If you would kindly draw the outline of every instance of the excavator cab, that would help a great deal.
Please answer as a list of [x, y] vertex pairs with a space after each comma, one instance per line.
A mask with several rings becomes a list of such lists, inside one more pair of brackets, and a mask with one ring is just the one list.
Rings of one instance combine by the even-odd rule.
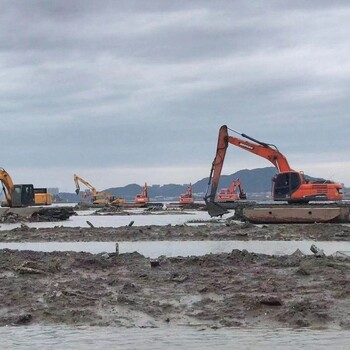
[[273, 187], [272, 189], [273, 199], [277, 201], [290, 201], [292, 195], [301, 185], [303, 181], [300, 173], [296, 172], [282, 172], [278, 174], [273, 178]]
[[32, 184], [15, 184], [14, 187], [12, 198], [12, 205], [13, 207], [17, 207], [30, 206], [35, 204], [35, 201], [34, 188]]

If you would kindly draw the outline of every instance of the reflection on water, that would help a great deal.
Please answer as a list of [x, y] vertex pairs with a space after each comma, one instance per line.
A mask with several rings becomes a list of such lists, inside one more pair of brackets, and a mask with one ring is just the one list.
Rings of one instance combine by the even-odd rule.
[[[284, 255], [291, 254], [298, 249], [305, 254], [312, 254], [310, 250], [311, 245], [314, 244], [328, 255], [332, 254], [338, 251], [350, 251], [350, 242], [336, 241], [321, 242], [309, 241], [148, 241], [128, 242], [124, 241], [119, 243], [119, 253], [128, 253], [136, 251], [147, 257], [154, 258], [164, 255], [169, 257], [180, 256], [199, 256], [214, 253], [227, 253], [235, 249], [241, 250], [245, 249], [251, 252], [273, 255]], [[7, 243], [0, 243], [0, 249], [10, 248], [8, 249], [29, 250], [50, 252], [53, 251], [81, 251], [93, 253], [110, 252], [115, 252], [116, 247], [114, 242], [27, 242], [23, 243], [13, 242]]]
[[139, 329], [110, 328], [84, 327], [78, 328], [58, 326], [30, 326], [28, 327], [6, 327], [0, 328], [0, 336], [3, 349], [116, 349], [142, 349], [146, 350], [169, 349], [258, 349], [262, 350], [279, 349], [289, 350], [304, 349], [348, 349], [350, 338], [350, 331], [330, 330], [321, 330], [263, 329], [222, 329], [216, 330], [178, 327], [174, 328]]

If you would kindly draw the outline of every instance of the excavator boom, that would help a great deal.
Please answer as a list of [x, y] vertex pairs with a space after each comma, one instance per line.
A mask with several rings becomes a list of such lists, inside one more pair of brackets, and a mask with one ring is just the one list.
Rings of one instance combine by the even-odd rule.
[[93, 196], [96, 196], [97, 190], [96, 192], [96, 188], [94, 187], [88, 182], [82, 178], [75, 174], [74, 173], [73, 179], [74, 177], [74, 182], [76, 187], [76, 191], [75, 189], [76, 194], [79, 194], [80, 190], [80, 187], [79, 182], [80, 182], [85, 185], [85, 186], [91, 190]]
[[12, 192], [13, 194], [14, 188], [14, 184], [11, 177], [4, 168], [0, 168], [0, 180], [2, 183], [7, 204], [12, 202], [11, 197]]
[[276, 146], [259, 141], [245, 134], [232, 129], [230, 129], [248, 140], [244, 140], [233, 136], [228, 136], [227, 131], [227, 126], [223, 125], [222, 128], [226, 129], [227, 142], [240, 148], [250, 152], [268, 160], [277, 168], [278, 172], [287, 172], [292, 170], [285, 156], [278, 150]]

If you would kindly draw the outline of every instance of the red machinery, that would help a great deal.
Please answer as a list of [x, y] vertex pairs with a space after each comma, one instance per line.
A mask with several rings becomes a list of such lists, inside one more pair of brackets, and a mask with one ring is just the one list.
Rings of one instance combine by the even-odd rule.
[[148, 191], [147, 183], [146, 182], [142, 190], [141, 194], [136, 195], [135, 198], [135, 203], [138, 204], [147, 204], [149, 202]]
[[[241, 179], [236, 179], [238, 180], [233, 180], [229, 188], [222, 188], [216, 197], [216, 201], [221, 202], [230, 202], [239, 200], [246, 199], [246, 194], [243, 190], [240, 180]], [[238, 188], [238, 192], [237, 194], [237, 190]]]
[[[329, 180], [317, 181], [311, 181], [307, 180], [302, 172], [291, 169], [285, 156], [278, 150], [276, 146], [259, 141], [247, 135], [231, 129], [230, 130], [242, 136], [247, 140], [242, 139], [228, 135], [228, 129], [226, 125], [222, 125], [219, 131], [218, 141], [216, 155], [213, 161], [208, 184], [208, 189], [205, 198], [209, 212], [209, 206], [214, 217], [216, 208], [220, 206], [215, 206], [214, 201], [228, 145], [231, 144], [268, 160], [275, 166], [278, 172], [276, 176], [273, 178], [272, 193], [273, 200], [278, 201], [286, 201], [289, 203], [307, 203], [314, 200], [331, 201], [343, 200], [342, 188], [341, 184]], [[223, 208], [217, 210], [217, 215], [223, 215]], [[209, 195], [208, 192], [211, 184], [211, 189]]]
[[185, 193], [186, 194], [181, 194], [179, 198], [179, 203], [182, 204], [190, 204], [194, 203], [194, 200], [192, 194], [192, 186], [193, 185], [189, 184]]

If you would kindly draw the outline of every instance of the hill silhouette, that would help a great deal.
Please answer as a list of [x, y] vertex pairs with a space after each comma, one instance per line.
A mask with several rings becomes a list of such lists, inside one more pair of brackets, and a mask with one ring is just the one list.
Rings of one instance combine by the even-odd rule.
[[[265, 193], [271, 191], [271, 179], [276, 173], [276, 169], [273, 167], [264, 167], [266, 168], [246, 169], [241, 170], [229, 175], [222, 175], [220, 179], [218, 190], [223, 187], [229, 187], [232, 181], [240, 177], [245, 193]], [[188, 184], [167, 184], [163, 185], [153, 185], [148, 187], [148, 191], [149, 195], [152, 200], [177, 199], [179, 195], [185, 192]], [[114, 187], [103, 190], [115, 196], [123, 197], [127, 200], [132, 201], [136, 195], [140, 193], [142, 189], [142, 186], [137, 184], [129, 184], [123, 187]], [[192, 184], [193, 193], [194, 193], [196, 197], [202, 198], [207, 190], [208, 180], [208, 176]], [[79, 196], [74, 193], [68, 193], [64, 192], [59, 194], [63, 201], [76, 202], [80, 200], [80, 194]]]

